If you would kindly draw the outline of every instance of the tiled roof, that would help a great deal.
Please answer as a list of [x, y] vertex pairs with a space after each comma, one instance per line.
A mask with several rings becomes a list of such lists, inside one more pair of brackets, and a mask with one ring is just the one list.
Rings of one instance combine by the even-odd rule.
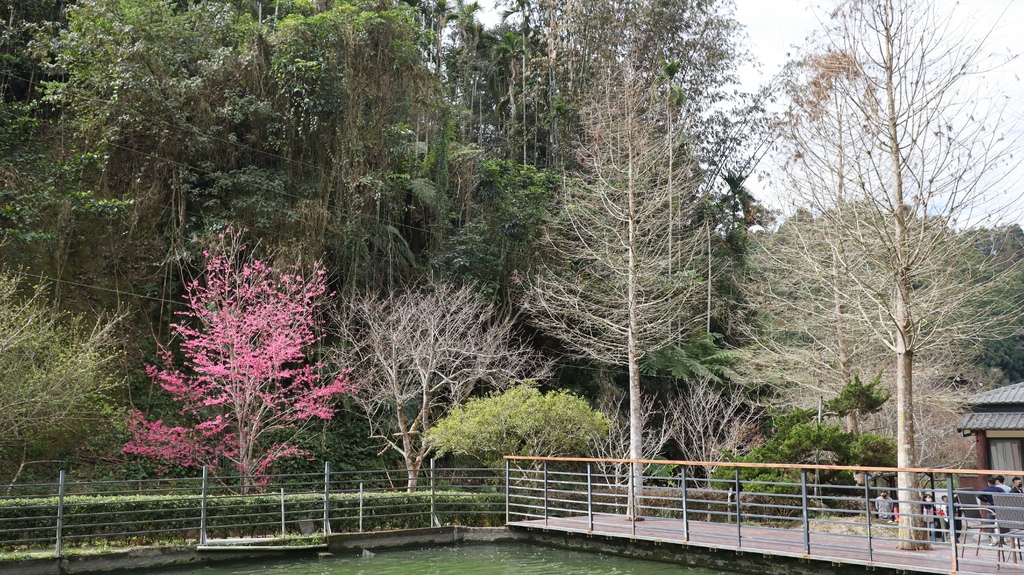
[[1024, 382], [1021, 382], [977, 394], [968, 399], [968, 404], [973, 405], [1006, 404], [1013, 404], [1015, 403], [1024, 404]]
[[1018, 413], [981, 413], [969, 412], [965, 414], [959, 429], [968, 431], [979, 430], [1024, 430], [1024, 412]]

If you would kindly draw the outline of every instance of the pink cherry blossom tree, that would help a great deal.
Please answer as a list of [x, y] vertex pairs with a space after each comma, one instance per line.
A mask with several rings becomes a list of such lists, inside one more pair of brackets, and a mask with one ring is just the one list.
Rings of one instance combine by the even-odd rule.
[[323, 268], [316, 262], [305, 276], [296, 266], [284, 273], [276, 273], [264, 262], [247, 256], [239, 234], [229, 230], [206, 256], [205, 274], [187, 286], [187, 309], [179, 314], [184, 320], [171, 326], [184, 359], [178, 367], [169, 348], [161, 346], [162, 367], [150, 366], [146, 373], [181, 405], [182, 425], [170, 426], [162, 421], [150, 422], [136, 410], [126, 420], [132, 435], [123, 452], [151, 457], [166, 465], [218, 467], [227, 463], [243, 477], [243, 485], [252, 484], [254, 476], [264, 473], [277, 459], [303, 455], [301, 448], [291, 442], [304, 425], [317, 419], [330, 419], [333, 414], [332, 400], [353, 390], [347, 372], [329, 374], [325, 363], [309, 361], [308, 352], [323, 337], [319, 328], [320, 314], [328, 301]]

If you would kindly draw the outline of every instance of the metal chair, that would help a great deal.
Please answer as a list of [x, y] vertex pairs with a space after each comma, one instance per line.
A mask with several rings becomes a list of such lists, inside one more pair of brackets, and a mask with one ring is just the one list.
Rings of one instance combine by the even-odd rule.
[[977, 530], [976, 545], [976, 555], [980, 554], [981, 540], [982, 534], [989, 530], [994, 532], [996, 528], [995, 519], [992, 512], [989, 508], [978, 504], [976, 492], [956, 490], [956, 498], [960, 501], [952, 506], [956, 513], [949, 520], [955, 520], [958, 513], [961, 524], [960, 531], [963, 535], [963, 544], [960, 550], [961, 557], [965, 554], [969, 533], [972, 529]]
[[[1010, 556], [1016, 564], [1017, 556], [1021, 554], [1020, 540], [1024, 538], [1024, 494], [993, 494], [993, 500], [996, 512], [996, 530], [1001, 538], [1005, 537], [1010, 540]], [[1000, 554], [1000, 559], [1004, 558], [1002, 548]]]

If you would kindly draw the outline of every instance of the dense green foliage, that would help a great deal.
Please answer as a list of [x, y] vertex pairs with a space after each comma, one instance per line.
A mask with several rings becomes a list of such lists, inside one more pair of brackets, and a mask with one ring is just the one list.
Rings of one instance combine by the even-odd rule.
[[[167, 344], [184, 285], [197, 274], [202, 251], [227, 224], [246, 229], [259, 255], [283, 262], [324, 260], [338, 295], [405, 290], [432, 277], [472, 284], [506, 311], [515, 312], [518, 281], [537, 262], [535, 247], [570, 169], [577, 167], [578, 110], [591, 100], [595, 72], [608, 66], [627, 37], [645, 56], [642, 73], [657, 90], [658, 118], [668, 118], [693, 155], [716, 165], [741, 165], [734, 144], [751, 135], [734, 130], [729, 110], [745, 115], [749, 102], [727, 90], [743, 54], [729, 7], [718, 3], [644, 3], [609, 20], [611, 4], [575, 12], [560, 4], [520, 3], [499, 27], [486, 29], [470, 4], [351, 1], [278, 3], [145, 0], [37, 0], [0, 7], [6, 27], [0, 42], [0, 235], [0, 253], [52, 282], [51, 296], [60, 310], [127, 310], [120, 332], [130, 391], [124, 401], [157, 419], [175, 413], [167, 395], [139, 376], [160, 344]], [[308, 451], [320, 457], [344, 449], [346, 465], [376, 464], [355, 406], [343, 405], [342, 424], [328, 423], [308, 433]], [[136, 477], [154, 472], [150, 465], [100, 454], [114, 476]], [[558, 355], [561, 343], [540, 337], [536, 343]], [[716, 189], [716, 174], [708, 174], [708, 190]]]
[[426, 438], [442, 457], [446, 454], [469, 455], [492, 467], [500, 467], [504, 455], [550, 457], [583, 457], [589, 455], [596, 440], [607, 433], [609, 425], [608, 417], [592, 409], [585, 400], [564, 390], [542, 393], [530, 384], [520, 384], [500, 392], [495, 392], [484, 398], [471, 399], [435, 425]]
[[861, 381], [859, 375], [855, 375], [853, 379], [845, 385], [838, 396], [828, 401], [827, 409], [840, 417], [845, 417], [851, 414], [863, 416], [878, 412], [890, 397], [892, 393], [887, 393], [881, 388], [882, 380], [882, 372], [881, 371], [869, 382], [865, 383]]
[[[880, 467], [893, 467], [897, 463], [894, 437], [870, 433], [855, 434], [843, 430], [840, 423], [827, 421], [818, 422], [814, 410], [797, 409], [786, 413], [777, 413], [771, 418], [766, 433], [770, 438], [765, 444], [755, 448], [736, 461], [787, 464], [786, 468], [744, 468], [740, 473], [744, 480], [771, 482], [782, 481], [799, 483], [799, 464]], [[816, 475], [816, 481], [821, 484], [852, 485], [855, 478], [851, 472], [845, 471], [825, 470]], [[719, 479], [729, 479], [724, 476]]]
[[61, 457], [67, 455], [66, 450], [83, 445], [90, 434], [109, 427], [118, 416], [117, 393], [120, 381], [113, 368], [118, 354], [113, 334], [115, 321], [91, 323], [79, 315], [61, 311], [47, 301], [42, 287], [29, 287], [27, 279], [0, 271], [0, 429], [5, 430], [0, 445], [0, 457], [12, 462], [20, 472], [27, 459]]
[[[478, 5], [458, 0], [355, 0], [268, 2], [250, 0], [25, 0], [0, 5], [0, 275], [18, 269], [44, 289], [0, 282], [0, 330], [32, 324], [24, 313], [46, 313], [48, 329], [14, 347], [0, 341], [0, 423], [12, 430], [0, 443], [0, 479], [51, 480], [60, 467], [75, 467], [98, 478], [141, 478], [156, 474], [153, 464], [124, 456], [123, 410], [134, 407], [153, 421], [172, 418], [178, 407], [143, 374], [161, 345], [179, 351], [173, 334], [187, 284], [201, 273], [202, 253], [227, 226], [246, 230], [252, 252], [277, 268], [321, 260], [340, 308], [357, 297], [410, 293], [441, 281], [471, 286], [515, 323], [522, 341], [546, 354], [558, 369], [544, 389], [578, 389], [584, 398], [517, 389], [459, 410], [461, 430], [475, 429], [479, 436], [438, 446], [491, 461], [504, 452], [585, 454], [585, 435], [606, 424], [588, 409], [622, 392], [624, 368], [570, 355], [571, 343], [535, 326], [522, 304], [523, 287], [541, 264], [552, 264], [576, 278], [585, 264], [538, 247], [553, 231], [568, 187], [594, 179], [585, 169], [585, 109], [595, 103], [599, 81], [627, 52], [634, 55], [644, 134], [669, 144], [669, 156], [693, 161], [671, 168], [677, 196], [666, 204], [681, 215], [666, 237], [700, 246], [700, 269], [672, 269], [677, 277], [703, 287], [684, 318], [670, 318], [676, 341], [642, 358], [643, 393], [653, 398], [649, 428], [668, 421], [669, 401], [698, 379], [749, 395], [750, 412], [773, 398], [770, 384], [808, 378], [815, 388], [839, 389], [849, 377], [838, 377], [828, 341], [798, 318], [825, 305], [790, 299], [781, 310], [768, 309], [756, 293], [821, 281], [779, 270], [791, 284], [776, 289], [753, 255], [755, 244], [778, 247], [790, 241], [800, 214], [773, 231], [774, 216], [746, 187], [778, 124], [764, 104], [776, 96], [771, 86], [754, 95], [736, 90], [736, 70], [749, 59], [730, 2], [711, 0], [501, 2], [508, 12], [493, 28], [480, 23]], [[887, 454], [883, 439], [847, 438], [836, 427], [810, 425], [799, 409], [760, 426], [760, 438], [738, 432], [746, 449], [768, 439], [752, 456], [805, 463], [813, 452], [834, 463], [869, 461], [870, 442]], [[302, 432], [298, 440], [311, 457], [348, 470], [386, 465], [357, 401], [339, 400], [334, 419]], [[1024, 346], [1015, 338], [985, 344], [968, 380], [1008, 384], [1024, 377]], [[1024, 252], [1024, 231], [1011, 227], [974, 231], [972, 262], [993, 262], [1012, 271]], [[797, 374], [786, 364], [765, 365], [762, 346], [740, 352], [766, 334], [778, 336], [817, 365]], [[41, 415], [49, 402], [35, 402], [35, 415], [7, 399], [27, 392], [78, 407], [62, 414]], [[473, 411], [493, 413], [498, 404], [517, 414], [517, 429], [470, 417]], [[835, 401], [832, 411], [871, 412], [857, 396]], [[320, 466], [313, 460], [281, 462], [273, 471], [306, 471]], [[881, 366], [854, 348], [856, 370], [873, 374]], [[1000, 298], [1017, 303], [1024, 293], [1019, 276]], [[75, 350], [88, 350], [94, 369], [76, 371]], [[576, 431], [543, 424], [545, 409], [553, 421], [578, 423]], [[93, 348], [94, 326], [104, 326], [102, 346]], [[51, 388], [66, 381], [83, 383], [55, 395]], [[337, 349], [351, 344], [337, 335], [329, 343]], [[660, 451], [668, 458], [682, 452], [668, 444]], [[113, 327], [95, 318], [124, 317]]]

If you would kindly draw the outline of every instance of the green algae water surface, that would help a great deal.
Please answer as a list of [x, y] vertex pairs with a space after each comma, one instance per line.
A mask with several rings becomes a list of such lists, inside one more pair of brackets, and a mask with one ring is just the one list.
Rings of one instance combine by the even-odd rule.
[[676, 564], [639, 560], [601, 554], [571, 551], [519, 544], [472, 544], [466, 545], [408, 550], [381, 551], [366, 557], [354, 552], [350, 555], [336, 554], [332, 557], [260, 561], [228, 566], [217, 565], [188, 570], [179, 569], [155, 572], [170, 575], [483, 575], [728, 575], [721, 571], [684, 567]]

